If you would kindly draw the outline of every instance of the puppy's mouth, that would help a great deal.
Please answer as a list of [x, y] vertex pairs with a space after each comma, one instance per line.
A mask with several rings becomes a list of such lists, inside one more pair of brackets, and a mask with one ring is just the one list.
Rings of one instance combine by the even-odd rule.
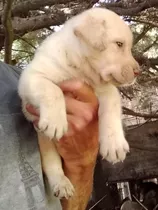
[[116, 86], [122, 86], [126, 84], [122, 83], [115, 78], [111, 75], [110, 74], [111, 78], [111, 83]]
[[117, 87], [129, 86], [133, 84], [135, 82], [135, 78], [133, 81], [124, 81], [126, 80], [122, 81], [118, 80], [117, 77], [116, 77], [112, 74], [109, 75], [105, 77], [107, 78], [103, 78], [102, 76], [103, 81], [105, 82], [109, 82], [116, 86]]
[[124, 85], [119, 81], [111, 74], [107, 76], [105, 77], [107, 78], [103, 78], [102, 76], [103, 81], [112, 83], [112, 84], [116, 86], [119, 86]]
[[134, 84], [136, 80], [135, 78], [133, 81], [127, 82], [121, 82], [111, 75], [111, 83], [116, 86], [121, 87], [129, 86]]

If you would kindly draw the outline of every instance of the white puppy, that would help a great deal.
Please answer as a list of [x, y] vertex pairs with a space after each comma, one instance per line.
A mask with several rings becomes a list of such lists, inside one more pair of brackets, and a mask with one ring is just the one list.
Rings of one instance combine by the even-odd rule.
[[[119, 93], [116, 87], [133, 83], [135, 76], [139, 71], [139, 66], [131, 54], [132, 40], [132, 34], [129, 28], [123, 20], [115, 13], [106, 9], [97, 8], [93, 8], [78, 15], [67, 21], [64, 27], [58, 32], [52, 34], [44, 41], [38, 49], [33, 60], [24, 71], [21, 76], [19, 86], [19, 94], [22, 99], [24, 112], [28, 120], [33, 120], [32, 116], [26, 112], [25, 107], [26, 103], [30, 103], [39, 109], [40, 113], [39, 129], [51, 139], [60, 139], [66, 133], [68, 126], [66, 115], [65, 103], [62, 91], [57, 85], [61, 81], [73, 78], [76, 78], [89, 84], [95, 91], [99, 101], [99, 131], [100, 151], [101, 155], [109, 161], [113, 163], [124, 160], [127, 152], [129, 151], [129, 146], [124, 136], [121, 119], [121, 102]], [[68, 179], [64, 175], [59, 155], [54, 146], [54, 151], [52, 151], [54, 158], [51, 162], [46, 160], [45, 169], [49, 182], [55, 193], [59, 193], [59, 197], [70, 197], [73, 193], [73, 187]]]

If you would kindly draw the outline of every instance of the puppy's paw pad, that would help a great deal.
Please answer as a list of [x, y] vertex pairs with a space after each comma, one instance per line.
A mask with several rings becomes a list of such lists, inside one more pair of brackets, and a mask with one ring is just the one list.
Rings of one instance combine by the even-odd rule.
[[126, 155], [129, 151], [129, 147], [128, 143], [125, 138], [123, 138], [120, 140], [121, 139], [115, 140], [110, 140], [110, 141], [105, 143], [105, 145], [102, 144], [100, 147], [100, 154], [102, 155], [103, 159], [105, 159], [110, 162], [114, 164], [121, 161], [122, 163], [126, 157]]
[[64, 198], [68, 199], [73, 196], [74, 192], [74, 188], [70, 181], [69, 180], [66, 176], [62, 175], [62, 176], [56, 178], [54, 177], [53, 183], [50, 183], [52, 190], [55, 196], [59, 198], [59, 199]]

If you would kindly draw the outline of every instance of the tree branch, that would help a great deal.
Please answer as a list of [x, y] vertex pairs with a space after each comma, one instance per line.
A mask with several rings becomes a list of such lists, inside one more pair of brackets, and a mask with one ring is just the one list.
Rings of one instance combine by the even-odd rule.
[[[86, 2], [92, 4], [99, 2], [98, 0], [84, 0], [86, 1], [80, 0], [74, 0], [76, 1], [68, 0], [44, 0], [46, 1], [40, 0], [26, 0], [28, 1], [24, 1], [20, 2], [14, 6], [13, 5], [12, 11], [12, 15], [15, 17], [25, 17], [27, 16], [29, 11], [38, 10], [43, 7], [46, 6], [51, 6], [59, 4], [65, 4], [73, 2], [80, 3], [80, 4]], [[105, 7], [115, 12], [120, 15], [124, 15], [131, 16], [136, 15], [140, 12], [152, 7], [158, 7], [158, 1], [156, 0], [148, 0], [141, 3], [134, 3], [128, 7], [123, 5], [122, 2], [108, 3], [99, 3], [100, 6]]]
[[137, 22], [137, 23], [141, 23], [150, 25], [154, 27], [158, 27], [158, 22], [153, 21], [149, 20], [139, 19], [130, 19], [130, 21]]
[[80, 3], [80, 4], [85, 2], [90, 3], [96, 4], [95, 3], [99, 1], [97, 0], [84, 0], [86, 1], [80, 0], [50, 0], [27, 0], [29, 1], [24, 1], [20, 2], [13, 7], [12, 10], [12, 15], [15, 16], [22, 17], [26, 17], [29, 11], [38, 10], [43, 7], [47, 6], [51, 6], [61, 4], [67, 4], [73, 2]]
[[63, 13], [65, 12], [57, 11], [52, 14], [46, 15], [41, 15], [33, 17], [27, 18], [14, 18], [12, 22], [15, 34], [20, 34], [24, 35], [24, 34], [29, 32], [32, 31], [39, 30], [37, 29], [47, 28], [51, 26], [59, 25], [63, 24], [66, 20], [66, 15]]
[[158, 57], [156, 58], [149, 58], [148, 60], [151, 66], [155, 66], [158, 65]]
[[11, 11], [13, 0], [7, 0], [4, 6], [4, 10], [2, 18], [2, 22], [4, 27], [4, 32], [5, 36], [4, 45], [5, 51], [4, 62], [8, 63], [9, 64], [13, 63], [12, 62], [12, 44], [14, 39], [14, 35], [13, 30], [11, 18]]
[[156, 7], [157, 9], [158, 5], [158, 1], [156, 0], [147, 0], [141, 3], [134, 3], [131, 5], [127, 7], [126, 6], [125, 8], [121, 2], [115, 3], [101, 3], [101, 6], [106, 7], [106, 8], [111, 10], [115, 12], [120, 15], [126, 16], [130, 16], [139, 15], [137, 14], [147, 9], [152, 7]]
[[65, 4], [70, 2], [73, 0], [43, 0], [45, 1], [41, 0], [29, 0], [27, 1], [22, 1], [21, 3], [21, 1], [12, 8], [12, 15], [15, 16], [20, 17], [18, 16], [23, 17], [27, 15], [29, 11], [34, 10], [38, 10], [42, 7], [47, 6], [51, 6], [57, 4]]
[[30, 51], [20, 50], [16, 49], [12, 49], [12, 51], [25, 53], [29, 54], [30, 56], [33, 55], [34, 55], [34, 53]]
[[123, 114], [128, 115], [134, 116], [137, 117], [141, 117], [147, 119], [153, 119], [151, 118], [156, 119], [158, 118], [158, 116], [157, 112], [158, 112], [157, 110], [156, 112], [151, 114], [139, 113], [125, 107], [123, 107]]
[[158, 76], [151, 76], [153, 77], [143, 78], [141, 82], [145, 83], [149, 82], [147, 83], [151, 82], [154, 82], [158, 84]]
[[157, 43], [158, 39], [158, 37], [156, 37], [156, 39], [149, 45], [144, 49], [143, 50], [143, 55], [145, 53], [150, 49]]
[[[20, 37], [21, 39], [22, 37], [22, 36], [31, 31], [33, 31], [38, 30], [43, 28], [47, 28], [54, 25], [60, 25], [64, 23], [66, 21], [67, 17], [64, 13], [65, 12], [55, 10], [53, 13], [53, 14], [46, 15], [46, 14], [33, 17], [29, 18], [15, 18], [12, 20], [12, 24], [14, 31], [15, 37], [14, 35], [14, 40]], [[4, 33], [5, 33], [4, 29], [1, 24], [0, 27], [0, 50], [4, 45], [4, 40], [5, 38]]]
[[36, 48], [32, 43], [28, 42], [29, 41], [24, 38], [18, 35], [16, 35], [18, 38], [25, 42], [29, 45], [35, 50], [36, 50]]
[[145, 26], [144, 27], [143, 32], [137, 36], [134, 42], [134, 45], [136, 45], [146, 34], [151, 28], [151, 26], [147, 26], [149, 25]]

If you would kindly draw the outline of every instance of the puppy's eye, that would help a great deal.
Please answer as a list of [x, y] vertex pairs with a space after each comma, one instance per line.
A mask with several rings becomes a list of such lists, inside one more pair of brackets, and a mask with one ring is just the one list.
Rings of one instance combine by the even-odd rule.
[[117, 45], [120, 49], [123, 45], [123, 43], [121, 42], [116, 42]]

